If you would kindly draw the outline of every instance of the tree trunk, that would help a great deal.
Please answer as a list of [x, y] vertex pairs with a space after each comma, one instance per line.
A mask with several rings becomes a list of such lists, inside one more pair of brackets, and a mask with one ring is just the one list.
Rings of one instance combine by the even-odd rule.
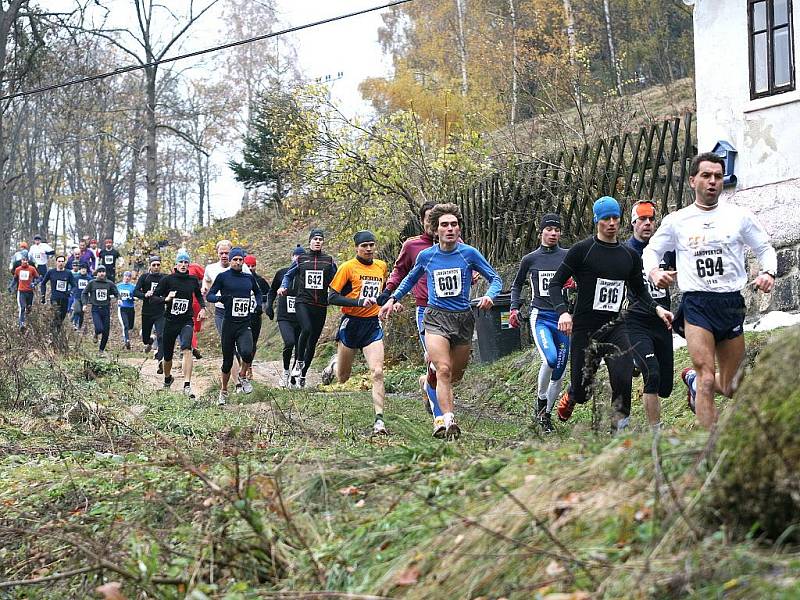
[[517, 30], [516, 13], [514, 0], [509, 0], [509, 11], [511, 23], [512, 62], [511, 108], [510, 115], [510, 126], [516, 122], [517, 114], [518, 77], [517, 57]]
[[157, 231], [159, 227], [159, 214], [157, 168], [157, 131], [156, 108], [156, 89], [157, 67], [153, 66], [145, 68], [146, 78], [146, 95], [147, 101], [145, 113], [146, 147], [146, 192], [147, 200], [145, 224], [146, 231], [151, 232]]
[[579, 112], [582, 108], [582, 102], [579, 77], [577, 69], [577, 37], [575, 29], [575, 20], [571, 0], [563, 0], [566, 25], [567, 38], [569, 53], [569, 60], [572, 71], [573, 79], [573, 90], [575, 97], [575, 102]]
[[204, 211], [206, 191], [205, 182], [206, 184], [203, 163], [203, 155], [197, 148], [195, 151], [195, 156], [198, 178], [198, 192], [199, 196], [198, 217], [197, 222], [199, 226], [202, 226], [204, 222]]
[[604, 0], [604, 10], [607, 38], [609, 49], [610, 59], [616, 83], [616, 90], [619, 96], [623, 94], [620, 68], [617, 59], [613, 36], [612, 23], [610, 7], [610, 0]]
[[138, 171], [139, 157], [139, 148], [133, 147], [131, 154], [131, 162], [128, 180], [127, 199], [126, 226], [126, 237], [130, 237], [135, 230], [135, 204], [137, 188], [136, 181]]
[[458, 43], [460, 60], [461, 78], [461, 92], [462, 96], [466, 96], [468, 92], [467, 54], [466, 45], [464, 21], [465, 15], [465, 4], [467, 0], [455, 0], [457, 14], [458, 28]]

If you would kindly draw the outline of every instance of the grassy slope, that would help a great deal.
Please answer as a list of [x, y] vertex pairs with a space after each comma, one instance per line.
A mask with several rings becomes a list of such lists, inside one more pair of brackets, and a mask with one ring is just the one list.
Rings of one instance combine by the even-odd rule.
[[[690, 507], [708, 469], [693, 470], [706, 440], [685, 409], [682, 385], [665, 404], [666, 431], [660, 443], [661, 467], [692, 526], [678, 516], [667, 486], [654, 496], [651, 436], [646, 433], [638, 402], [630, 436], [612, 437], [592, 430], [590, 408], [578, 409], [573, 422], [545, 440], [529, 427], [528, 414], [538, 358], [523, 351], [489, 366], [473, 366], [459, 392], [464, 440], [447, 444], [429, 438], [429, 422], [417, 395], [411, 391], [416, 372], [397, 368], [389, 373], [388, 424], [394, 434], [387, 440], [370, 440], [371, 409], [363, 378], [357, 376], [350, 385], [323, 392], [289, 393], [261, 387], [241, 404], [219, 410], [206, 397], [192, 403], [179, 395], [145, 388], [133, 369], [77, 361], [65, 366], [70, 374], [96, 371], [100, 378], [59, 380], [56, 371], [28, 382], [22, 405], [13, 407], [4, 399], [0, 433], [0, 581], [45, 576], [107, 559], [106, 580], [122, 580], [130, 598], [143, 589], [158, 597], [183, 598], [190, 589], [214, 597], [262, 597], [266, 591], [327, 589], [413, 598], [529, 598], [556, 592], [593, 591], [595, 597], [791, 598], [800, 593], [796, 555], [727, 541], [724, 531], [705, 530]], [[0, 589], [0, 598], [85, 597], [101, 580], [98, 572], [35, 586]], [[57, 404], [79, 397], [105, 403], [102, 418], [69, 423], [57, 418]], [[154, 583], [154, 576], [187, 580], [182, 586]], [[134, 420], [127, 409], [136, 404], [147, 408], [142, 418]], [[677, 365], [687, 361], [681, 350]]]

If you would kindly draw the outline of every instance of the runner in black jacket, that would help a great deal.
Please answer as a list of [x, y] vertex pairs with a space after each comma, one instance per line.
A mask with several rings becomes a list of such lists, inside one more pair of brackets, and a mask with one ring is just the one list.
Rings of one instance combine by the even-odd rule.
[[[572, 335], [571, 353], [572, 395], [565, 393], [558, 405], [558, 418], [564, 422], [569, 419], [576, 404], [585, 403], [588, 399], [588, 393], [601, 359], [605, 358], [612, 390], [613, 420], [618, 432], [629, 424], [633, 362], [626, 328], [619, 318], [627, 286], [644, 307], [660, 317], [667, 327], [671, 326], [672, 314], [654, 302], [644, 285], [641, 259], [634, 251], [617, 240], [620, 218], [620, 206], [612, 197], [602, 197], [593, 204], [594, 221], [597, 225], [597, 235], [583, 240], [570, 248], [562, 264], [550, 282], [549, 293], [554, 308], [560, 315], [558, 324], [559, 330]], [[578, 292], [574, 315], [569, 315], [561, 290], [571, 276], [576, 281]]]
[[164, 326], [164, 303], [152, 303], [148, 300], [153, 294], [156, 288], [165, 275], [161, 273], [161, 257], [153, 255], [149, 259], [149, 272], [138, 277], [133, 296], [142, 300], [141, 331], [142, 339], [146, 352], [151, 351], [153, 340], [151, 336], [154, 327], [157, 347], [155, 357], [159, 362], [158, 374], [163, 373], [163, 356], [161, 340]]
[[[278, 290], [285, 275], [290, 267], [286, 267], [277, 271], [272, 282], [266, 305], [266, 314], [271, 320], [277, 317], [277, 324], [284, 344], [282, 352], [283, 364], [283, 374], [280, 385], [284, 387], [294, 386], [296, 382], [290, 371], [292, 355], [295, 352], [295, 364], [299, 356], [295, 351], [301, 331], [296, 312], [296, 292], [292, 289], [287, 290], [287, 295], [278, 295]], [[298, 245], [292, 253], [292, 262], [296, 262], [297, 258], [305, 253], [304, 249]], [[273, 307], [277, 298], [277, 313]]]
[[324, 240], [324, 232], [320, 229], [312, 229], [309, 235], [309, 243], [310, 251], [300, 256], [295, 264], [291, 266], [283, 278], [278, 294], [285, 295], [293, 280], [297, 291], [296, 304], [297, 317], [301, 330], [297, 354], [300, 358], [297, 363], [296, 369], [292, 374], [299, 377], [299, 386], [304, 388], [306, 374], [313, 359], [317, 343], [325, 323], [328, 303], [328, 287], [336, 273], [337, 267], [332, 257], [322, 251]]
[[162, 338], [164, 381], [164, 388], [169, 388], [175, 379], [171, 373], [175, 342], [180, 337], [180, 347], [183, 352], [182, 363], [182, 371], [184, 379], [183, 393], [191, 399], [196, 398], [190, 386], [193, 366], [192, 341], [194, 329], [193, 314], [193, 299], [197, 300], [201, 308], [198, 318], [205, 319], [205, 301], [202, 296], [199, 280], [188, 272], [190, 261], [188, 253], [180, 251], [176, 258], [176, 267], [173, 273], [161, 279], [149, 300], [151, 304], [160, 304], [164, 309], [165, 321]]

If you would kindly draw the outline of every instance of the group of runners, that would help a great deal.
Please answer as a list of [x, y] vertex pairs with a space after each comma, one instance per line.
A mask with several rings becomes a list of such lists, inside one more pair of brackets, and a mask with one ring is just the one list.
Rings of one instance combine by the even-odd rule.
[[[191, 379], [193, 359], [200, 357], [195, 338], [206, 315], [206, 302], [214, 302], [214, 319], [222, 347], [222, 383], [217, 403], [226, 404], [231, 381], [243, 393], [252, 393], [252, 363], [261, 329], [262, 314], [276, 320], [283, 341], [281, 386], [303, 388], [331, 305], [342, 307], [335, 354], [322, 373], [323, 384], [348, 381], [357, 352], [362, 351], [371, 376], [375, 435], [386, 434], [383, 323], [404, 306], [399, 301], [410, 292], [415, 299], [415, 319], [427, 366], [418, 383], [433, 421], [433, 437], [453, 439], [462, 435], [455, 417], [453, 386], [462, 378], [470, 358], [475, 310], [490, 310], [503, 285], [501, 278], [479, 251], [461, 240], [463, 217], [457, 204], [427, 202], [418, 211], [425, 233], [405, 241], [390, 273], [385, 262], [376, 258], [376, 237], [368, 230], [354, 234], [355, 256], [339, 266], [324, 250], [325, 234], [320, 228], [310, 231], [307, 250], [299, 246], [291, 252], [291, 264], [277, 271], [270, 284], [257, 273], [256, 258], [223, 239], [215, 246], [219, 261], [202, 267], [181, 250], [169, 275], [161, 272], [161, 257], [150, 256], [148, 270], [133, 283], [130, 271], [116, 284], [113, 276], [117, 258], [108, 239], [105, 253], [89, 266], [84, 247], [70, 257], [56, 256], [54, 269], [42, 268], [32, 249], [12, 271], [21, 306], [21, 327], [34, 281], [41, 280], [42, 303], [49, 283], [57, 327], [71, 308], [79, 315], [89, 303], [101, 352], [109, 339], [111, 298], [117, 299], [126, 348], [134, 325], [133, 299], [141, 299], [141, 333], [146, 352], [154, 346], [166, 389], [173, 383], [172, 366], [176, 341], [180, 344], [185, 395], [193, 398]], [[763, 228], [748, 210], [720, 200], [725, 163], [715, 154], [704, 153], [692, 160], [689, 182], [695, 193], [695, 203], [664, 217], [657, 228], [656, 204], [646, 199], [633, 204], [631, 211], [632, 236], [622, 243], [620, 204], [612, 197], [602, 197], [593, 204], [594, 234], [565, 250], [560, 244], [562, 222], [558, 214], [545, 214], [540, 220], [540, 246], [523, 258], [512, 285], [510, 325], [519, 328], [522, 287], [530, 284], [530, 332], [541, 358], [534, 415], [544, 432], [553, 432], [552, 411], [565, 423], [578, 405], [588, 402], [601, 360], [606, 364], [612, 393], [613, 429], [623, 431], [630, 422], [632, 385], [635, 370], [643, 375], [643, 402], [649, 425], [660, 428], [660, 399], [672, 393], [674, 360], [671, 329], [685, 337], [693, 366], [682, 371], [688, 405], [704, 428], [716, 422], [715, 392], [730, 397], [739, 384], [745, 351], [743, 333], [745, 306], [741, 291], [748, 285], [767, 293], [773, 289], [778, 259]], [[750, 283], [745, 262], [745, 246], [754, 251], [762, 270]], [[488, 283], [485, 294], [471, 301], [471, 289], [481, 275]], [[676, 283], [683, 297], [673, 315], [670, 288]], [[568, 360], [572, 379], [567, 391], [563, 391]]]

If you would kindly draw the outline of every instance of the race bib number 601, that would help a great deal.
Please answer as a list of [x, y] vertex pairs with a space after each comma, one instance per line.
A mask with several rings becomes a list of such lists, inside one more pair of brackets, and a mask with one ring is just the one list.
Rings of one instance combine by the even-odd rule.
[[433, 271], [433, 277], [434, 289], [436, 296], [440, 298], [455, 297], [460, 295], [462, 291], [462, 273], [460, 268], [453, 268], [451, 269], [441, 269]]
[[624, 281], [620, 280], [610, 280], [598, 278], [596, 283], [593, 310], [612, 312], [619, 312], [624, 296]]
[[323, 270], [309, 270], [305, 272], [305, 289], [319, 290], [323, 289]]

